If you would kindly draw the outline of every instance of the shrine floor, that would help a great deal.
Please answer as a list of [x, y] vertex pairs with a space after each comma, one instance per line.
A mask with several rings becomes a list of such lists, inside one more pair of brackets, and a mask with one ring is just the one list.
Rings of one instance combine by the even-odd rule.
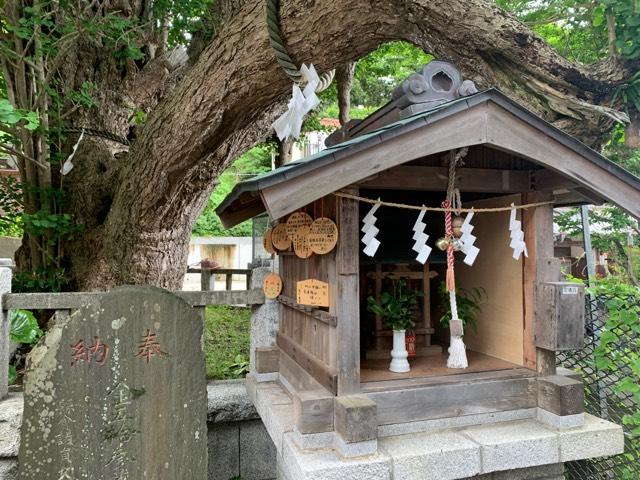
[[390, 359], [361, 360], [361, 383], [392, 380], [462, 374], [522, 368], [521, 366], [484, 354], [467, 350], [468, 368], [464, 369], [450, 369], [446, 366], [448, 354], [417, 357], [409, 360], [411, 370], [406, 373], [396, 373], [389, 371]]

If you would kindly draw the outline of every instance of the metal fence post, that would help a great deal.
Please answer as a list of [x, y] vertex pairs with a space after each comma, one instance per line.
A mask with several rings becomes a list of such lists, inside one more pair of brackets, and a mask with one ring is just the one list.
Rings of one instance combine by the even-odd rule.
[[0, 400], [4, 398], [8, 392], [8, 375], [10, 356], [10, 328], [8, 312], [3, 309], [2, 300], [2, 294], [11, 292], [12, 269], [11, 271], [12, 259], [0, 259]]

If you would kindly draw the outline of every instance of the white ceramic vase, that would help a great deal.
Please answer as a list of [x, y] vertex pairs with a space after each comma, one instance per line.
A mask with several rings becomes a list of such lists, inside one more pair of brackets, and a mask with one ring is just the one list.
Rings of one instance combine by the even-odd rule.
[[391, 352], [392, 360], [390, 364], [389, 370], [396, 373], [405, 373], [410, 371], [410, 366], [407, 360], [408, 356], [405, 343], [405, 330], [393, 330], [393, 348]]

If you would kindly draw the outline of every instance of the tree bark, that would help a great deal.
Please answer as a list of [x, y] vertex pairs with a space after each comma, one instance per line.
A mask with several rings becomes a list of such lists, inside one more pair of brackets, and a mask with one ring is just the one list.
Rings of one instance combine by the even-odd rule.
[[[179, 288], [186, 269], [188, 245], [192, 227], [215, 185], [216, 178], [239, 154], [270, 134], [270, 125], [284, 105], [292, 84], [277, 65], [267, 38], [264, 1], [250, 0], [243, 2], [238, 12], [224, 25], [180, 83], [152, 112], [128, 154], [117, 157], [111, 152], [103, 158], [92, 153], [93, 144], [87, 143], [83, 152], [94, 171], [107, 170], [86, 180], [79, 168], [72, 187], [72, 210], [87, 221], [86, 229], [68, 251], [72, 273], [80, 289], [105, 289], [118, 284], [148, 283], [171, 289]], [[445, 3], [428, 0], [329, 0], [323, 1], [289, 0], [281, 6], [282, 26], [288, 49], [298, 63], [312, 62], [320, 72], [357, 60], [385, 41], [403, 39], [414, 43], [438, 58], [453, 62], [482, 89], [493, 85], [563, 129], [592, 145], [598, 146], [613, 122], [588, 105], [606, 105], [616, 84], [628, 77], [633, 66], [612, 60], [588, 67], [570, 63], [521, 23], [488, 0], [453, 0]], [[113, 125], [123, 125], [123, 119], [115, 115]]]
[[339, 112], [339, 120], [341, 125], [344, 126], [350, 119], [350, 96], [353, 84], [353, 80], [356, 63], [352, 62], [341, 66], [336, 69], [336, 74], [335, 78], [336, 82]]

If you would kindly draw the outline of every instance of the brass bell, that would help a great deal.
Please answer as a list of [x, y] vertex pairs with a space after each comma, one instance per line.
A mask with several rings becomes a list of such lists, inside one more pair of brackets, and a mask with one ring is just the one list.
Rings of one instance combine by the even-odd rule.
[[460, 239], [456, 238], [454, 238], [452, 242], [454, 249], [454, 251], [461, 251], [463, 246], [463, 244]]
[[449, 240], [445, 237], [440, 237], [436, 242], [436, 247], [442, 251], [446, 251], [448, 248], [449, 244]]
[[461, 228], [464, 222], [464, 218], [460, 216], [455, 216], [452, 220], [452, 229], [454, 237], [459, 238], [461, 237], [462, 233]]

